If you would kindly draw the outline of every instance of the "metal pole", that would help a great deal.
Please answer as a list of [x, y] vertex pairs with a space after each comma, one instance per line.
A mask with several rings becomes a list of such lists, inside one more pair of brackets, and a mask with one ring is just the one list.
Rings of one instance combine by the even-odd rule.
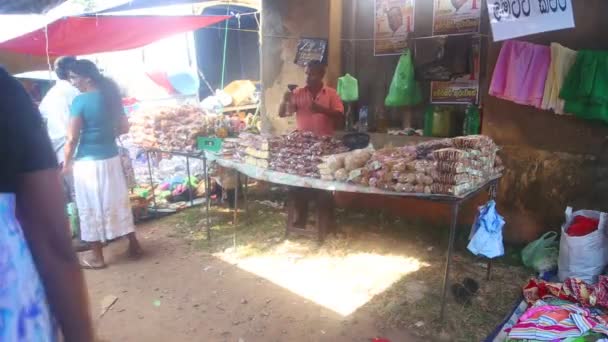
[[187, 178], [187, 180], [186, 185], [187, 183], [189, 197], [190, 205], [192, 208], [194, 206], [193, 199], [193, 195], [192, 188], [190, 182], [191, 174], [190, 169], [190, 165], [189, 158], [190, 157], [186, 156]]
[[203, 163], [205, 183], [206, 201], [205, 205], [206, 215], [206, 221], [207, 239], [210, 244], [211, 240], [211, 236], [210, 229], [211, 231], [210, 220], [209, 212], [210, 210], [210, 200], [211, 202], [210, 193], [210, 184], [207, 166], [207, 160], [206, 155], [203, 155]]
[[244, 180], [245, 178], [244, 191], [244, 203], [245, 217], [246, 223], [249, 223], [249, 219], [248, 202], [248, 187], [249, 177], [245, 175]]
[[452, 203], [451, 212], [451, 218], [449, 238], [448, 244], [448, 248], [446, 260], [445, 272], [443, 282], [443, 286], [441, 302], [440, 320], [442, 324], [444, 322], [446, 301], [447, 294], [449, 283], [449, 279], [452, 257], [457, 226], [460, 203], [460, 201]]
[[236, 179], [236, 184], [234, 192], [234, 209], [233, 226], [234, 230], [233, 235], [233, 246], [235, 253], [236, 251], [236, 239], [238, 220], [238, 197], [239, 191], [238, 193], [239, 183], [239, 173], [236, 169], [235, 171]]
[[155, 189], [153, 179], [152, 168], [150, 156], [150, 152], [146, 149], [146, 156], [148, 168], [149, 176], [150, 183], [153, 200], [154, 210], [154, 217], [157, 217], [158, 211], [157, 203], [155, 193]]

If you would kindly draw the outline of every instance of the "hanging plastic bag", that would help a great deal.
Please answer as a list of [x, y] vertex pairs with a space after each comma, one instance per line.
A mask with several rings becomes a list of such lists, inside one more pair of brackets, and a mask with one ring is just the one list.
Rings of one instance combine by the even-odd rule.
[[502, 231], [505, 224], [504, 218], [497, 212], [495, 201], [491, 200], [486, 205], [479, 207], [479, 213], [472, 228], [470, 241], [467, 247], [469, 251], [478, 256], [481, 255], [488, 258], [495, 258], [504, 255], [504, 249]]
[[[566, 221], [562, 227], [562, 233], [560, 243], [559, 260], [558, 267], [559, 265], [558, 275], [561, 282], [568, 278], [578, 278], [592, 284], [597, 281], [597, 277], [601, 274], [608, 263], [608, 239], [606, 236], [606, 231], [608, 224], [608, 214], [602, 212], [589, 210], [581, 210], [574, 212], [572, 208], [568, 207], [565, 212], [566, 216]], [[576, 216], [582, 216], [593, 219], [599, 220], [598, 229], [584, 236], [570, 236], [567, 231]]]
[[422, 100], [420, 88], [415, 79], [415, 74], [411, 54], [408, 49], [400, 58], [390, 85], [389, 92], [385, 100], [385, 105], [389, 107], [410, 106], [419, 104]]
[[347, 73], [345, 76], [338, 78], [337, 91], [342, 101], [347, 102], [353, 102], [359, 100], [359, 95], [358, 80], [349, 74]]
[[550, 271], [556, 269], [558, 264], [559, 246], [557, 239], [558, 233], [553, 231], [551, 232], [547, 232], [538, 239], [528, 244], [522, 251], [522, 261], [525, 266], [531, 268], [540, 273]]

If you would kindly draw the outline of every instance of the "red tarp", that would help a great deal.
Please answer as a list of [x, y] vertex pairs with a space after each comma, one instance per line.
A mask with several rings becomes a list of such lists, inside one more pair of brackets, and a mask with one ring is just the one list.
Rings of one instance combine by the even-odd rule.
[[[48, 52], [50, 56], [60, 56], [71, 55], [75, 56], [114, 51], [126, 50], [144, 46], [160, 39], [179, 33], [186, 32], [209, 26], [228, 19], [229, 16], [94, 16], [89, 17], [69, 17], [58, 20], [48, 25]], [[47, 55], [45, 28], [42, 28], [22, 36], [0, 43], [0, 49], [31, 55]]]

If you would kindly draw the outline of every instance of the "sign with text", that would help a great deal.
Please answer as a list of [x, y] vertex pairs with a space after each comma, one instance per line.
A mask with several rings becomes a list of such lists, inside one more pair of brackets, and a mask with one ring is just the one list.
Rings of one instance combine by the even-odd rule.
[[414, 0], [375, 0], [374, 42], [374, 56], [402, 54], [408, 46], [408, 41], [409, 35], [414, 31]]
[[488, 0], [488, 6], [490, 21], [495, 42], [533, 34], [575, 27], [573, 11], [571, 0]]
[[479, 32], [481, 9], [482, 0], [435, 0], [433, 20], [433, 35], [443, 35], [465, 33], [475, 33]]
[[466, 75], [449, 81], [435, 81], [431, 82], [431, 103], [436, 104], [475, 104], [478, 102], [479, 94], [480, 63], [480, 52], [481, 42], [479, 38], [472, 38], [473, 40], [472, 44], [473, 71], [470, 75]]

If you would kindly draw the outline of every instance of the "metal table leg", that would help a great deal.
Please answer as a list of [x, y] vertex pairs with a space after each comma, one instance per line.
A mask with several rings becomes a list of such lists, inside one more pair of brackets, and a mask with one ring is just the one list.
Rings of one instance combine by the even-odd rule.
[[152, 166], [151, 162], [150, 153], [149, 151], [146, 151], [146, 156], [150, 183], [152, 196], [153, 200], [154, 210], [154, 217], [156, 218], [158, 214], [158, 210], [155, 192], [154, 182], [153, 179]]
[[190, 171], [190, 161], [188, 156], [186, 156], [186, 160], [187, 176], [187, 183], [190, 205], [192, 207], [194, 206], [193, 190], [191, 186], [190, 185], [191, 172]]
[[244, 205], [245, 217], [246, 223], [249, 223], [249, 219], [250, 217], [248, 209], [248, 186], [249, 178], [248, 176], [244, 176], [245, 183], [244, 184], [244, 189], [243, 193], [244, 197]]
[[446, 260], [445, 273], [444, 275], [441, 302], [440, 321], [443, 322], [445, 317], [445, 311], [447, 295], [449, 284], [449, 280], [452, 257], [454, 246], [457, 225], [460, 206], [461, 202], [456, 202], [452, 204], [451, 211], [451, 220], [447, 255]]
[[205, 191], [206, 201], [205, 205], [206, 217], [206, 226], [207, 240], [210, 244], [211, 240], [211, 236], [210, 215], [209, 217], [210, 207], [211, 198], [210, 193], [210, 184], [208, 171], [207, 166], [207, 159], [204, 155], [203, 158], [203, 163], [205, 183]]
[[236, 239], [238, 220], [238, 202], [239, 190], [238, 192], [239, 186], [239, 173], [236, 169], [235, 172], [236, 180], [236, 184], [234, 192], [234, 208], [233, 225], [234, 229], [233, 236], [233, 246], [235, 253], [236, 251]]

